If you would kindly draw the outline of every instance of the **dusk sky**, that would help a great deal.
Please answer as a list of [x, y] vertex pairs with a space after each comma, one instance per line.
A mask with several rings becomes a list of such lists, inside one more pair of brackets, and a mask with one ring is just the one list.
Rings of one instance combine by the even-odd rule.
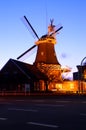
[[[33, 37], [33, 36], [25, 25], [21, 20], [24, 15], [26, 16], [38, 35], [40, 37], [45, 34], [47, 33], [47, 27], [50, 21], [50, 19], [54, 19], [54, 23], [57, 27], [60, 23], [63, 27], [64, 28], [58, 32], [60, 33], [56, 35], [57, 40], [57, 44], [55, 45], [55, 49], [59, 63], [63, 66], [68, 66], [72, 69], [71, 74], [77, 70], [76, 66], [81, 64], [81, 60], [86, 56], [86, 0], [0, 0], [0, 69], [3, 67], [10, 58], [15, 59], [25, 51], [35, 44], [35, 42], [37, 39]], [[25, 58], [21, 59], [21, 61], [26, 62], [33, 64], [35, 57], [36, 53], [36, 49], [34, 49], [31, 53], [26, 56]]]

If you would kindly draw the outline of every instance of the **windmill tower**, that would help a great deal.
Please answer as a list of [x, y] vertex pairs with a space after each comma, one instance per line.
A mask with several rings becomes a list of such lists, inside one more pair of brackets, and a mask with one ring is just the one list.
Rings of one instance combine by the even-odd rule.
[[56, 39], [55, 36], [54, 36], [50, 33], [54, 33], [55, 31], [55, 25], [54, 27], [53, 22], [51, 19], [51, 23], [48, 27], [48, 34], [41, 37], [36, 43], [36, 44], [38, 47], [37, 53], [35, 61], [35, 64], [41, 63], [50, 64], [58, 64], [59, 66], [59, 63], [56, 56], [55, 49], [54, 47], [56, 43]]
[[24, 18], [28, 24], [30, 28], [33, 33], [37, 38], [38, 40], [36, 41], [34, 46], [33, 46], [25, 52], [18, 57], [17, 59], [19, 59], [28, 52], [30, 51], [37, 46], [37, 52], [35, 60], [33, 64], [34, 65], [42, 72], [46, 75], [48, 76], [49, 80], [49, 82], [58, 82], [62, 80], [61, 77], [61, 66], [57, 58], [55, 50], [55, 45], [57, 42], [56, 37], [55, 37], [58, 31], [64, 27], [60, 26], [57, 30], [54, 24], [53, 26], [53, 20], [50, 20], [51, 23], [50, 24], [48, 27], [48, 32], [45, 36], [44, 34], [40, 39], [30, 23], [26, 17], [25, 15]]

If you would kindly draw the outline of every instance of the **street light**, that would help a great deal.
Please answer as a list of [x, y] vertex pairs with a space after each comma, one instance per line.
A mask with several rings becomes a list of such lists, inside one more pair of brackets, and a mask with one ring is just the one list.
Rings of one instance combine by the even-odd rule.
[[[84, 57], [81, 62], [81, 80], [80, 78], [81, 82], [83, 79], [82, 72], [82, 68], [83, 62], [86, 58], [86, 57]], [[83, 83], [82, 86], [80, 82], [80, 87], [82, 91], [83, 94]]]
[[81, 62], [81, 67], [83, 63], [83, 62], [86, 58], [86, 57], [84, 57]]

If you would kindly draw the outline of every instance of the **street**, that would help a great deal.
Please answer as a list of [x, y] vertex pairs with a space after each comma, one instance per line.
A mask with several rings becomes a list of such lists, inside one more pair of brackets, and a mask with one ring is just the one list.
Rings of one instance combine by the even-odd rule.
[[3, 130], [9, 129], [10, 130], [27, 130], [38, 129], [45, 130], [43, 129], [52, 130], [56, 129], [61, 130], [85, 130], [86, 128], [86, 98], [78, 98], [66, 97], [60, 98], [62, 97], [52, 98], [28, 98], [30, 97], [26, 98], [21, 97], [13, 98], [0, 97], [0, 129]]

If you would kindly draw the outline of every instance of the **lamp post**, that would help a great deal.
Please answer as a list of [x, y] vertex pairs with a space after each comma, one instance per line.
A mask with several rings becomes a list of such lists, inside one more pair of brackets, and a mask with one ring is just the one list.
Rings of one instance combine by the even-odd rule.
[[81, 91], [83, 94], [83, 83], [82, 85], [83, 76], [82, 71], [83, 73], [82, 68], [83, 62], [86, 58], [86, 57], [84, 57], [81, 62], [81, 72], [80, 70], [81, 74], [81, 78], [80, 81], [81, 79], [80, 86]]

